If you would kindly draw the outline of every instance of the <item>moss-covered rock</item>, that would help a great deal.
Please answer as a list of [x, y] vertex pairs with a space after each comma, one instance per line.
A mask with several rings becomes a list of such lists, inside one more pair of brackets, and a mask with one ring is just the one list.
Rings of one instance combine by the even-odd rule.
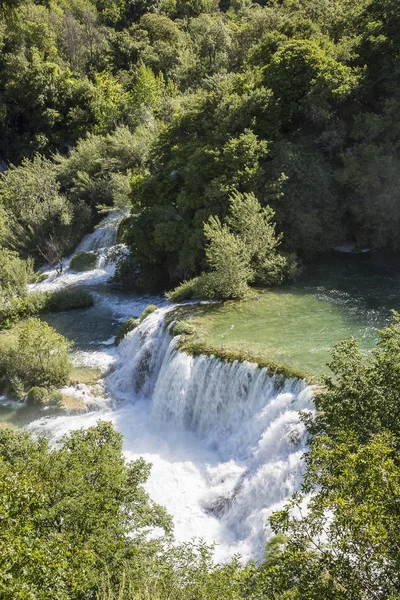
[[96, 268], [97, 264], [98, 257], [95, 252], [79, 252], [73, 256], [70, 262], [69, 267], [71, 269], [79, 272], [92, 270]]
[[118, 345], [127, 334], [135, 329], [140, 323], [140, 319], [138, 318], [131, 318], [124, 322], [118, 332], [115, 340], [115, 344]]
[[294, 379], [305, 380], [311, 383], [313, 378], [307, 372], [297, 369], [285, 364], [274, 361], [250, 352], [246, 350], [238, 351], [223, 347], [216, 347], [208, 346], [200, 342], [188, 340], [186, 337], [182, 337], [178, 344], [178, 348], [188, 354], [194, 356], [202, 355], [211, 356], [228, 363], [232, 363], [236, 361], [241, 362], [245, 361], [257, 364], [261, 368], [266, 368], [271, 375], [280, 375], [284, 379]]
[[196, 332], [195, 326], [194, 324], [187, 320], [179, 320], [174, 323], [171, 330], [172, 335], [176, 336], [181, 335], [192, 335]]
[[118, 345], [127, 334], [135, 329], [143, 320], [157, 309], [157, 305], [148, 305], [139, 317], [133, 317], [124, 322], [121, 327], [116, 336], [115, 345]]

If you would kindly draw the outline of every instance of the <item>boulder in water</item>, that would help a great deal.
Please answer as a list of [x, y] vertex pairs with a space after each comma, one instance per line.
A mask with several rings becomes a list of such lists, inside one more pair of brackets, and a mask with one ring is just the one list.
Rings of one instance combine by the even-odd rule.
[[95, 269], [97, 265], [98, 258], [97, 253], [93, 252], [79, 252], [73, 256], [70, 262], [69, 267], [70, 269], [81, 272], [84, 271], [89, 271]]

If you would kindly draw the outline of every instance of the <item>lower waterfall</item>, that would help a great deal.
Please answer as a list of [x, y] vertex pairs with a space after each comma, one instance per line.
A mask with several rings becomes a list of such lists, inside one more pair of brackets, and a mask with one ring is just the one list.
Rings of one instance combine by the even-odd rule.
[[177, 339], [170, 336], [164, 325], [165, 308], [151, 315], [122, 341], [115, 370], [108, 379], [109, 388], [114, 398], [148, 406], [147, 426], [163, 432], [168, 444], [185, 445], [189, 442], [193, 453], [203, 452], [206, 456], [201, 470], [206, 487], [201, 495], [199, 509], [218, 520], [234, 549], [249, 558], [261, 559], [266, 542], [271, 534], [268, 522], [269, 515], [281, 506], [292, 493], [300, 489], [303, 476], [303, 456], [306, 445], [305, 429], [299, 418], [298, 410], [313, 411], [313, 389], [304, 382], [297, 380], [284, 380], [249, 362], [227, 364], [216, 358], [204, 356], [191, 357], [177, 348]]

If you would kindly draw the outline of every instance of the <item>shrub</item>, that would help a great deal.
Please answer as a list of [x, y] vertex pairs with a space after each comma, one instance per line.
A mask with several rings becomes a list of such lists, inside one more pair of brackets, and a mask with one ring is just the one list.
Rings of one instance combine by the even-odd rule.
[[7, 329], [23, 318], [36, 316], [47, 311], [53, 312], [92, 307], [94, 303], [92, 295], [82, 287], [72, 287], [52, 292], [35, 292], [21, 297], [13, 295], [11, 296], [0, 293], [0, 329]]
[[[31, 318], [20, 329], [17, 345], [6, 348], [0, 354], [0, 373], [3, 385], [12, 393], [20, 398], [23, 390], [25, 392], [34, 387], [50, 389], [54, 387], [60, 387], [68, 382], [71, 368], [68, 352], [71, 344], [66, 338], [56, 332], [53, 328], [37, 319]], [[34, 393], [34, 398], [38, 397]]]
[[34, 280], [33, 283], [40, 283], [48, 279], [49, 275], [46, 273], [42, 273], [38, 272], [34, 274], [33, 279]]
[[73, 256], [70, 262], [69, 267], [70, 269], [81, 272], [84, 271], [89, 271], [95, 269], [97, 265], [97, 261], [98, 257], [96, 252], [79, 252]]
[[4, 291], [8, 290], [12, 294], [24, 295], [27, 290], [27, 284], [34, 278], [33, 263], [33, 259], [23, 260], [21, 259], [16, 252], [4, 248], [0, 248], [0, 289]]
[[48, 299], [48, 293], [38, 292], [22, 296], [10, 295], [2, 293], [0, 289], [0, 329], [6, 329], [10, 327], [18, 321], [24, 318], [37, 315], [46, 310], [46, 306]]
[[276, 234], [273, 220], [274, 212], [270, 207], [262, 208], [254, 194], [242, 194], [236, 192], [231, 195], [229, 212], [223, 224], [218, 217], [211, 217], [204, 225], [204, 235], [207, 241], [205, 249], [208, 265], [210, 270], [191, 280], [184, 282], [166, 295], [170, 301], [179, 302], [192, 298], [220, 299], [225, 300], [243, 298], [248, 290], [248, 283], [255, 282], [267, 285], [278, 284], [294, 273], [295, 265], [293, 257], [289, 259], [276, 251], [282, 239]]
[[189, 280], [185, 280], [174, 289], [166, 293], [166, 297], [170, 302], [177, 303], [187, 300], [189, 300], [193, 298], [195, 294], [196, 285], [198, 281], [198, 277]]
[[50, 390], [44, 387], [34, 386], [29, 391], [26, 398], [27, 402], [30, 404], [42, 406], [47, 405], [51, 405], [56, 406], [60, 405], [63, 399], [62, 393], [56, 390]]
[[149, 315], [157, 310], [157, 306], [155, 305], [148, 305], [144, 310], [140, 316], [140, 322], [141, 322]]
[[49, 391], [46, 387], [33, 386], [29, 391], [27, 397], [27, 402], [30, 404], [39, 405], [43, 405], [48, 403], [49, 397]]
[[47, 299], [46, 306], [47, 310], [56, 312], [59, 311], [64, 311], [83, 308], [88, 308], [94, 305], [94, 301], [92, 295], [87, 290], [82, 287], [77, 286], [64, 289], [58, 290], [49, 294]]

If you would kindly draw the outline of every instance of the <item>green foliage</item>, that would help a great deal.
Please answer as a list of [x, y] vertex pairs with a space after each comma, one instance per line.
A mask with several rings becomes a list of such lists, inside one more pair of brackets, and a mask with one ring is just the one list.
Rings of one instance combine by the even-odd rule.
[[29, 391], [26, 397], [27, 403], [40, 406], [44, 406], [53, 405], [57, 406], [60, 405], [63, 396], [62, 396], [61, 392], [49, 389], [45, 387], [33, 386]]
[[282, 597], [319, 599], [328, 597], [333, 599], [396, 598], [400, 589], [398, 539], [400, 532], [400, 521], [398, 507], [400, 496], [399, 450], [400, 446], [398, 368], [400, 356], [400, 316], [394, 312], [391, 324], [381, 332], [377, 347], [368, 358], [361, 355], [354, 340], [342, 342], [334, 348], [331, 366], [334, 376], [325, 378], [325, 387], [317, 393], [315, 400], [317, 411], [315, 417], [304, 415], [304, 419], [312, 433], [317, 434], [311, 441], [306, 460], [307, 469], [302, 494], [296, 494], [284, 509], [274, 514], [270, 520], [274, 531], [286, 537], [273, 561], [267, 560], [257, 576], [258, 596], [268, 598]]
[[0, 292], [0, 329], [6, 329], [22, 319], [28, 317], [36, 316], [42, 313], [49, 312], [64, 311], [91, 307], [94, 303], [92, 295], [84, 288], [77, 286], [51, 292], [34, 292], [21, 296], [6, 294]]
[[[302, 497], [295, 497], [284, 510], [274, 515], [271, 521], [274, 529], [287, 535], [286, 545], [277, 563], [268, 567], [261, 574], [259, 581], [261, 597], [269, 598], [280, 597], [320, 599], [328, 597], [334, 599], [352, 598], [359, 600], [367, 597], [396, 598], [400, 590], [398, 543], [400, 523], [398, 511], [398, 504], [400, 497], [400, 473], [394, 449], [394, 438], [389, 434], [379, 434], [361, 446], [355, 436], [343, 433], [336, 441], [322, 436], [314, 440], [307, 458], [308, 468], [305, 483], [305, 491], [314, 493], [308, 504], [307, 514], [304, 513], [304, 503]], [[294, 508], [302, 514], [300, 520], [296, 517]]]
[[62, 600], [95, 597], [98, 584], [105, 573], [109, 572], [111, 584], [117, 587], [121, 581], [123, 565], [130, 562], [138, 569], [141, 562], [145, 564], [160, 546], [160, 540], [147, 541], [146, 534], [157, 526], [169, 532], [170, 520], [163, 509], [151, 501], [143, 487], [149, 475], [150, 466], [142, 459], [126, 464], [122, 452], [122, 438], [109, 423], [100, 422], [93, 428], [75, 431], [63, 439], [61, 445], [54, 449], [45, 438], [35, 442], [27, 433], [15, 433], [8, 430], [0, 432], [0, 513], [5, 516], [1, 521], [0, 549], [2, 557], [2, 568], [0, 574], [0, 596], [6, 600], [25, 597], [47, 600]]
[[45, 310], [52, 312], [65, 311], [92, 307], [94, 304], [93, 296], [89, 291], [82, 286], [73, 286], [70, 287], [46, 293], [46, 299]]
[[221, 223], [218, 217], [211, 217], [204, 227], [204, 234], [208, 243], [205, 249], [207, 261], [211, 270], [188, 282], [185, 282], [166, 296], [172, 301], [183, 300], [191, 297], [217, 299], [242, 299], [248, 290], [248, 282], [256, 282], [266, 284], [280, 284], [286, 276], [295, 269], [294, 260], [291, 265], [285, 257], [276, 252], [282, 238], [275, 235], [275, 227], [272, 221], [274, 213], [269, 207], [263, 209], [253, 194], [241, 194], [237, 192], [230, 197], [229, 211], [225, 224]]
[[47, 403], [49, 396], [49, 390], [45, 387], [33, 386], [29, 391], [27, 395], [27, 402], [31, 404], [41, 405], [45, 405]]
[[18, 341], [16, 346], [3, 349], [0, 356], [0, 373], [2, 386], [17, 396], [21, 396], [33, 387], [42, 387], [46, 388], [59, 387], [68, 382], [71, 365], [68, 354], [70, 343], [47, 324], [37, 319], [32, 318], [25, 322], [21, 327], [18, 334]]
[[5, 296], [14, 294], [23, 295], [27, 293], [27, 284], [31, 282], [34, 278], [33, 259], [23, 260], [21, 259], [16, 252], [4, 248], [0, 248], [0, 288]]
[[195, 296], [198, 282], [199, 278], [197, 277], [183, 282], [179, 284], [176, 288], [167, 292], [166, 297], [170, 302], [177, 303], [193, 298]]
[[96, 268], [98, 258], [96, 252], [79, 252], [73, 256], [70, 262], [69, 267], [70, 269], [81, 272], [82, 271], [87, 271], [92, 270]]
[[41, 292], [35, 292], [21, 296], [18, 296], [14, 294], [5, 293], [0, 290], [0, 329], [7, 329], [20, 320], [27, 317], [36, 316], [41, 313], [45, 312], [49, 294]]
[[362, 443], [367, 442], [371, 436], [388, 430], [400, 439], [400, 416], [398, 360], [400, 356], [400, 315], [393, 311], [392, 321], [388, 327], [379, 332], [380, 338], [377, 347], [367, 359], [360, 353], [355, 340], [342, 341], [333, 349], [330, 367], [334, 375], [325, 378], [323, 391], [316, 396], [316, 404], [319, 413], [313, 425], [316, 431], [328, 434], [332, 437], [344, 430], [353, 432]]
[[[6, 211], [6, 225], [7, 231], [5, 238], [8, 245], [18, 250], [25, 255], [30, 255], [54, 265], [62, 265], [62, 256], [76, 241], [82, 230], [82, 226], [75, 222], [79, 208], [75, 209], [67, 199], [60, 194], [60, 186], [57, 181], [55, 165], [48, 160], [38, 155], [31, 161], [25, 159], [19, 167], [12, 167], [0, 176], [0, 200]], [[76, 228], [73, 234], [72, 222]]]
[[179, 320], [174, 323], [171, 331], [172, 335], [176, 336], [181, 335], [191, 335], [195, 333], [195, 325], [189, 321], [187, 320]]
[[148, 316], [157, 310], [157, 306], [155, 305], [148, 305], [143, 311], [141, 315], [140, 316], [140, 320], [142, 321]]

